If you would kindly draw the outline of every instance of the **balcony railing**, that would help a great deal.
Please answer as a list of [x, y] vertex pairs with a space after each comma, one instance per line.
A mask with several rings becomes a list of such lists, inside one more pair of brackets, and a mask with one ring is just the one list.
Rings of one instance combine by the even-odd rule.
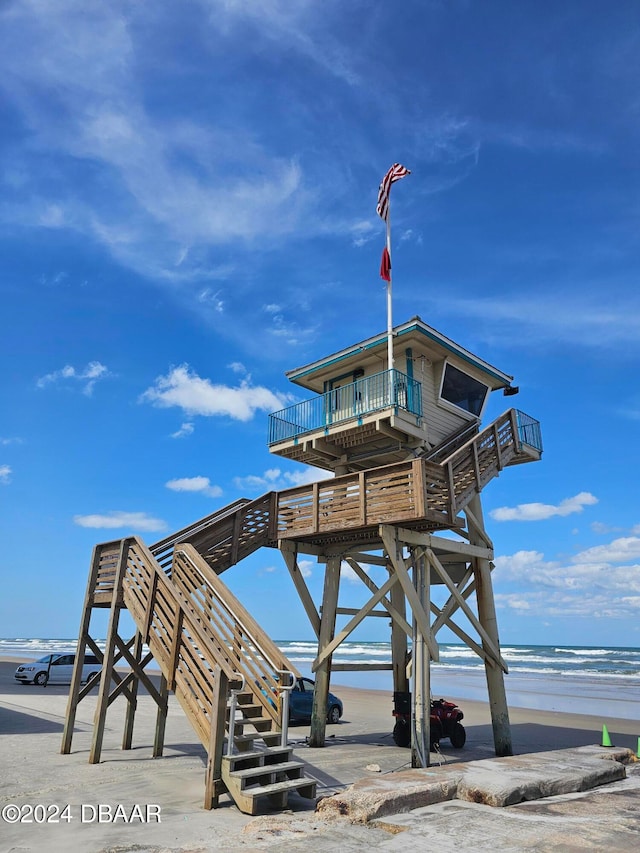
[[535, 419], [519, 410], [515, 410], [516, 414], [519, 438], [523, 443], [528, 445], [540, 452], [543, 450], [540, 423]]
[[334, 388], [329, 392], [274, 413], [269, 416], [269, 445], [293, 438], [297, 436], [349, 420], [356, 419], [380, 410], [391, 408], [405, 411], [419, 418], [422, 413], [421, 384], [395, 369], [359, 379], [352, 383]]

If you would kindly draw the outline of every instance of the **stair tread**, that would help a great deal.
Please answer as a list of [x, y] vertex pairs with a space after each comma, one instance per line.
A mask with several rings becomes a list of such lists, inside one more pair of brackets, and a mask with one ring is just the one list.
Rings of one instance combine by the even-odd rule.
[[253, 788], [244, 789], [241, 793], [242, 797], [247, 797], [253, 799], [259, 797], [297, 789], [313, 787], [315, 796], [316, 781], [304, 777], [300, 779], [287, 780], [262, 786], [258, 786]]
[[248, 751], [231, 755], [224, 755], [222, 759], [228, 763], [233, 763], [240, 761], [259, 759], [268, 756], [274, 757], [286, 755], [287, 757], [291, 755], [293, 751], [293, 747], [272, 747], [268, 749]]
[[250, 733], [244, 734], [234, 736], [234, 743], [244, 743], [251, 742], [255, 740], [264, 739], [266, 744], [267, 740], [278, 740], [282, 737], [280, 732], [271, 732], [265, 731], [261, 732], [258, 731]]
[[255, 767], [246, 768], [239, 770], [230, 770], [229, 775], [233, 778], [245, 779], [253, 776], [260, 776], [266, 773], [277, 772], [286, 772], [290, 770], [300, 769], [304, 767], [304, 762], [295, 760], [278, 764], [262, 765]]

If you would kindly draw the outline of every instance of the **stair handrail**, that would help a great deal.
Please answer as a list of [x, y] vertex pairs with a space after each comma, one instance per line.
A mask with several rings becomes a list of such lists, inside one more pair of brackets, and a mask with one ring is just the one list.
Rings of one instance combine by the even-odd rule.
[[234, 658], [234, 664], [245, 676], [250, 689], [255, 699], [278, 727], [282, 726], [281, 695], [278, 690], [278, 671], [285, 670], [299, 677], [300, 674], [218, 577], [194, 546], [189, 543], [180, 543], [175, 550], [172, 577], [173, 582], [201, 616], [202, 629], [213, 632], [219, 642], [229, 648]]
[[[241, 629], [243, 633], [259, 651], [272, 668], [274, 673], [280, 671], [280, 662], [288, 663], [277, 646], [265, 635], [262, 641], [256, 640], [256, 629], [261, 630], [253, 618], [236, 599], [235, 609], [230, 606], [219, 586], [220, 582], [218, 577], [210, 568], [204, 559], [196, 552], [198, 560], [194, 559], [187, 549], [188, 543], [180, 543], [179, 551], [183, 554], [193, 568], [203, 579], [212, 593]], [[225, 592], [230, 595], [230, 591], [225, 587]]]
[[[434, 461], [434, 457], [438, 455], [442, 452], [450, 445], [455, 444], [463, 438], [468, 433], [473, 432], [472, 439], [476, 437], [478, 433], [478, 420], [473, 421], [464, 425], [452, 435], [442, 442], [434, 447], [420, 454], [424, 458], [428, 461]], [[462, 444], [457, 446], [448, 456], [451, 456], [459, 449], [470, 440], [468, 439]], [[445, 457], [444, 462], [446, 462], [449, 457]]]
[[[504, 412], [499, 416], [490, 424], [457, 448], [447, 457], [439, 463], [444, 467], [452, 461], [457, 456], [461, 454], [475, 443], [480, 441], [493, 430], [497, 424], [506, 418], [511, 422], [511, 412], [513, 408]], [[517, 440], [517, 432], [513, 437]]]
[[289, 707], [289, 702], [290, 694], [295, 685], [295, 675], [289, 670], [283, 669], [277, 671], [280, 676], [290, 676], [288, 685], [285, 684], [283, 678], [279, 679], [279, 692], [282, 698], [281, 702], [282, 710], [281, 739], [281, 746], [286, 748], [288, 741]]
[[239, 688], [232, 688], [230, 691], [230, 704], [228, 728], [227, 755], [229, 756], [233, 755], [234, 742], [235, 736], [235, 720], [238, 702], [238, 695], [244, 690], [246, 683], [244, 675], [240, 673], [241, 679], [241, 684]]
[[169, 565], [169, 571], [175, 545], [189, 537], [227, 518], [252, 501], [246, 498], [241, 498], [183, 528], [148, 546], [151, 553], [166, 573]]

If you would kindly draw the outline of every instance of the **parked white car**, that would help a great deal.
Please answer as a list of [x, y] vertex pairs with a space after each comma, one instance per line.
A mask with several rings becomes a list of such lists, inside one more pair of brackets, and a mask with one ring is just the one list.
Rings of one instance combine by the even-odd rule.
[[[74, 652], [71, 654], [48, 654], [32, 663], [19, 665], [14, 676], [17, 681], [25, 684], [32, 683], [36, 685], [43, 686], [49, 683], [71, 683], [73, 668], [76, 656]], [[81, 680], [85, 682], [101, 671], [101, 665], [95, 655], [85, 654]]]

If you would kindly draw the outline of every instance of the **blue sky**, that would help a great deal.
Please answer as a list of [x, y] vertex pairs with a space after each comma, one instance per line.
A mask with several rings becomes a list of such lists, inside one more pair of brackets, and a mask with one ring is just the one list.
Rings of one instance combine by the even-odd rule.
[[[238, 498], [298, 483], [309, 471], [267, 453], [267, 414], [302, 396], [283, 373], [385, 329], [385, 286], [377, 275], [385, 230], [375, 211], [378, 184], [392, 162], [401, 162], [413, 172], [393, 189], [394, 320], [421, 319], [516, 378], [518, 407], [542, 421], [544, 461], [506, 471], [483, 492], [486, 521], [496, 549], [495, 586], [502, 642], [638, 645], [640, 599], [639, 425], [640, 25], [635, 4], [594, 2], [416, 1], [206, 0], [172, 3], [5, 2], [0, 11], [0, 215], [2, 384], [0, 418], [1, 636], [76, 636], [92, 545], [133, 533], [150, 542]], [[224, 576], [243, 602], [277, 639], [312, 637], [278, 551], [262, 550]], [[345, 574], [342, 604], [363, 600], [362, 589]], [[311, 561], [304, 565], [312, 592], [321, 591], [321, 568]], [[487, 417], [498, 415], [508, 402], [496, 394]], [[362, 639], [382, 638], [376, 624], [359, 632]]]

